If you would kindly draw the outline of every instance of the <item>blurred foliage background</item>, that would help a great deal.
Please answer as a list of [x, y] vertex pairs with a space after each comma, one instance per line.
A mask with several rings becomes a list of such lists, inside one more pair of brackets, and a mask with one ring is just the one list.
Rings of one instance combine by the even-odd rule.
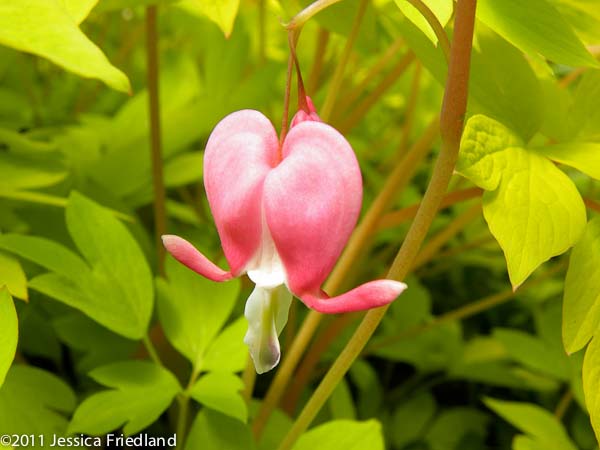
[[[309, 3], [292, 0], [155, 1], [147, 0], [0, 1], [0, 163], [0, 286], [0, 345], [5, 333], [6, 379], [0, 390], [0, 433], [103, 435], [116, 430], [164, 437], [178, 431], [181, 449], [274, 449], [358, 323], [359, 314], [326, 318], [259, 440], [253, 438], [250, 426], [274, 374], [258, 377], [251, 402], [243, 395], [246, 361], [244, 303], [252, 288], [246, 280], [216, 286], [168, 259], [162, 277], [154, 237], [153, 186], [147, 81], [146, 6], [157, 4], [162, 155], [168, 232], [184, 236], [217, 261], [223, 256], [202, 185], [202, 151], [213, 126], [228, 113], [247, 108], [262, 111], [280, 128], [289, 51], [287, 33], [282, 25]], [[504, 255], [481, 213], [481, 192], [476, 181], [455, 175], [445, 207], [437, 217], [402, 298], [393, 303], [375, 337], [336, 390], [297, 448], [343, 448], [432, 450], [525, 449], [598, 449], [585, 402], [582, 384], [582, 350], [567, 357], [561, 337], [561, 312], [567, 257], [556, 257], [541, 267], [513, 293]], [[344, 0], [315, 15], [305, 26], [296, 49], [307, 90], [324, 119], [342, 132], [354, 147], [364, 178], [363, 216], [382, 192], [390, 192], [374, 228], [338, 288], [384, 276], [400, 245], [424, 191], [439, 144], [437, 126], [447, 65], [435, 33], [408, 0]], [[503, 124], [530, 148], [573, 142], [600, 143], [600, 6], [596, 0], [537, 0], [529, 2], [481, 0], [474, 39], [468, 115], [483, 114]], [[590, 218], [598, 212], [598, 156], [579, 170], [562, 166], [588, 204]], [[297, 301], [281, 340], [284, 357], [307, 310]], [[452, 36], [453, 2], [425, 1]], [[18, 316], [18, 348], [10, 371], [12, 335]], [[189, 413], [181, 420], [182, 404]]]

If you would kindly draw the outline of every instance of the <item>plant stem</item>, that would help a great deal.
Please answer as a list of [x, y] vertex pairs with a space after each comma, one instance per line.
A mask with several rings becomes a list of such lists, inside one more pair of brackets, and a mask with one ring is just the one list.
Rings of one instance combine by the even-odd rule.
[[415, 57], [414, 53], [412, 51], [408, 51], [392, 69], [386, 76], [373, 92], [368, 95], [352, 112], [349, 118], [339, 126], [340, 131], [343, 135], [347, 133], [357, 125], [370, 109], [389, 88], [394, 85], [394, 84], [410, 65]]
[[415, 270], [430, 261], [439, 249], [462, 230], [470, 223], [481, 215], [482, 204], [478, 202], [458, 216], [453, 220], [438, 233], [432, 237], [422, 249], [418, 255], [411, 269]]
[[413, 79], [411, 83], [410, 92], [406, 108], [404, 114], [404, 121], [402, 129], [401, 142], [399, 148], [402, 150], [396, 153], [396, 158], [402, 157], [405, 150], [408, 146], [415, 116], [414, 111], [415, 111], [420, 90], [419, 88], [421, 79], [422, 65], [417, 61], [415, 64]]
[[[488, 310], [506, 302], [514, 298], [517, 292], [510, 288], [506, 290], [486, 297], [477, 301], [468, 304], [439, 316], [427, 323], [416, 325], [402, 331], [395, 335], [382, 338], [367, 347], [363, 354], [371, 354], [379, 349], [406, 339], [413, 338], [441, 325], [452, 322], [464, 319]], [[535, 286], [564, 269], [564, 264], [558, 264], [538, 277], [525, 283], [520, 287], [519, 291], [525, 290]]]
[[[389, 273], [390, 278], [401, 280], [407, 275], [439, 207], [453, 172], [458, 153], [464, 118], [466, 112], [469, 72], [476, 4], [476, 0], [458, 0], [454, 35], [446, 87], [440, 120], [442, 140], [442, 148], [435, 165], [431, 179], [420, 208]], [[279, 450], [289, 450], [299, 437], [308, 427], [318, 412], [364, 347], [382, 319], [388, 307], [383, 307], [369, 311], [344, 349], [327, 373], [280, 445]]]
[[185, 390], [178, 397], [179, 410], [176, 427], [177, 445], [177, 449], [184, 448], [187, 431], [189, 408], [189, 399], [190, 401], [189, 391], [194, 385], [201, 371], [198, 364], [193, 369], [189, 379]]
[[401, 48], [404, 41], [404, 38], [399, 38], [394, 41], [369, 70], [361, 82], [343, 97], [339, 102], [338, 109], [344, 111], [355, 101], [366, 88], [374, 78], [378, 76], [388, 64], [390, 60]]
[[243, 396], [248, 404], [252, 398], [256, 377], [256, 370], [253, 363], [252, 358], [248, 355], [246, 366], [242, 376], [242, 380], [244, 385], [244, 389]]
[[301, 28], [306, 22], [316, 14], [326, 8], [332, 5], [341, 1], [342, 0], [317, 0], [308, 6], [296, 15], [292, 19], [286, 26], [287, 30], [292, 30], [297, 28]]
[[143, 343], [148, 353], [148, 354], [154, 363], [160, 366], [163, 366], [162, 362], [151, 340], [147, 334], [143, 338]]
[[330, 32], [322, 27], [318, 32], [317, 42], [313, 58], [313, 63], [307, 84], [307, 92], [311, 93], [316, 92], [323, 68], [325, 55], [330, 36]]
[[450, 54], [450, 42], [442, 24], [439, 21], [437, 17], [425, 3], [421, 0], [408, 0], [421, 14], [427, 21], [435, 33], [439, 43], [447, 62], [449, 62]]
[[361, 0], [358, 9], [357, 13], [354, 19], [353, 24], [335, 71], [322, 108], [320, 114], [324, 122], [328, 122], [330, 118], [342, 83], [345, 70], [361, 25], [368, 2], [365, 0]]
[[573, 392], [568, 386], [566, 390], [561, 397], [556, 407], [554, 414], [556, 418], [560, 421], [562, 420], [570, 405], [573, 400]]
[[[395, 212], [389, 213], [383, 216], [379, 223], [379, 229], [385, 229], [400, 225], [409, 219], [415, 216], [420, 206], [420, 202], [419, 204], [412, 205]], [[440, 204], [440, 208], [443, 208], [451, 206], [457, 203], [481, 196], [483, 191], [480, 188], [475, 187], [451, 192], [445, 195]]]
[[160, 237], [166, 233], [166, 198], [163, 177], [163, 165], [161, 153], [161, 132], [159, 98], [159, 76], [158, 69], [159, 65], [157, 19], [157, 6], [153, 5], [146, 8], [146, 40], [147, 74], [147, 84], [149, 100], [150, 140], [154, 197], [154, 214], [155, 236], [158, 258], [158, 273], [164, 277], [164, 262], [166, 253]]
[[289, 109], [291, 90], [291, 83], [293, 68], [294, 61], [291, 53], [288, 59], [288, 63], [286, 75], [286, 83], [284, 97], [284, 101], [282, 117], [282, 122], [279, 143], [279, 147], [278, 152], [280, 161], [282, 158], [282, 146], [288, 131], [289, 121]]

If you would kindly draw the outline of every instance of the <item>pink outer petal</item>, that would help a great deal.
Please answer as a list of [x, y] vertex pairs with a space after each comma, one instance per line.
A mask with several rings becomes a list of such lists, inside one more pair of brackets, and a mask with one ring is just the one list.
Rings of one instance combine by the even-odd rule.
[[406, 284], [400, 282], [389, 280], [375, 280], [362, 285], [346, 293], [336, 297], [329, 298], [307, 294], [301, 296], [300, 298], [308, 307], [322, 313], [331, 314], [359, 311], [386, 305], [396, 299], [406, 288]]
[[226, 281], [232, 278], [232, 274], [221, 269], [209, 260], [201, 253], [188, 241], [180, 237], [173, 235], [163, 235], [162, 238], [163, 243], [168, 252], [177, 260], [192, 270], [213, 281], [219, 282]]
[[208, 199], [226, 257], [234, 276], [239, 275], [246, 267], [259, 248], [262, 232], [262, 197], [264, 181], [267, 175], [277, 163], [278, 155], [278, 137], [270, 121], [258, 111], [250, 110], [243, 110], [232, 113], [219, 122], [211, 134], [206, 147], [204, 158], [204, 181]]
[[300, 110], [296, 113], [291, 122], [291, 128], [295, 127], [295, 126], [304, 121], [312, 121], [323, 122], [320, 118], [317, 113], [311, 98], [307, 96], [306, 98], [306, 102], [308, 106], [308, 111]]
[[344, 137], [332, 127], [321, 122], [305, 121], [291, 129], [283, 145], [283, 161], [267, 175], [265, 183], [264, 202], [266, 221], [279, 255], [284, 265], [290, 290], [297, 295], [318, 292], [320, 286], [329, 274], [347, 241], [356, 223], [362, 199], [362, 179], [354, 152]]

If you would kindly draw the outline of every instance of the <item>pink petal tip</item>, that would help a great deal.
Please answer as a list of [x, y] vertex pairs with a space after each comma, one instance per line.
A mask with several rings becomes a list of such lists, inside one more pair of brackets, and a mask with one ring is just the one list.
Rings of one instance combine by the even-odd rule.
[[182, 238], [175, 235], [163, 235], [161, 238], [164, 246], [169, 253], [178, 261], [199, 274], [213, 281], [219, 282], [226, 281], [233, 278], [232, 274], [223, 270], [210, 261], [189, 242]]
[[322, 313], [329, 314], [333, 314], [360, 311], [383, 306], [389, 304], [399, 296], [407, 287], [404, 283], [391, 280], [376, 280], [364, 284], [344, 294], [330, 298], [322, 295], [316, 296], [312, 294], [306, 294], [299, 297], [308, 307]]

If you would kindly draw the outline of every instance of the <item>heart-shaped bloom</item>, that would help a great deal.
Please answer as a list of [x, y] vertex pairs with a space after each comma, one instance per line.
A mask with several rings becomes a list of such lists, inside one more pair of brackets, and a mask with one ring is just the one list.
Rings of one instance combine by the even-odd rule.
[[329, 274], [356, 224], [362, 201], [362, 179], [356, 158], [350, 145], [340, 133], [320, 120], [309, 102], [310, 112], [300, 111], [293, 119], [291, 128], [280, 149], [276, 131], [268, 119], [258, 111], [242, 110], [228, 115], [214, 129], [207, 143], [204, 158], [204, 180], [207, 196], [230, 270], [224, 271], [210, 261], [186, 240], [172, 235], [162, 236], [165, 247], [176, 259], [191, 269], [209, 279], [221, 282], [246, 273], [256, 286], [246, 303], [245, 313], [249, 326], [245, 338], [258, 373], [270, 370], [279, 362], [280, 352], [278, 337], [286, 322], [293, 294], [309, 307], [323, 313], [338, 313], [356, 311], [382, 306], [392, 301], [406, 288], [405, 284], [390, 280], [377, 280], [362, 285], [344, 294], [331, 298], [320, 289]]

